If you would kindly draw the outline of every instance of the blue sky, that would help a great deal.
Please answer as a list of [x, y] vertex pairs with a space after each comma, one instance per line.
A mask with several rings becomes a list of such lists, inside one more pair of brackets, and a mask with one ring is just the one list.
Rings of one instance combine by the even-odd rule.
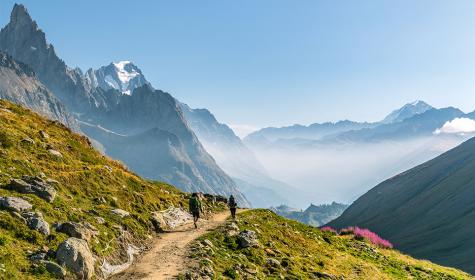
[[[251, 127], [276, 126], [347, 119], [372, 121], [382, 119], [390, 110], [420, 98], [437, 107], [455, 106], [467, 111], [475, 110], [475, 1], [400, 0], [396, 1], [317, 1], [244, 0], [240, 1], [91, 1], [33, 0], [17, 2], [24, 3], [60, 56], [68, 65], [83, 68], [96, 67], [120, 60], [130, 60], [137, 64], [155, 87], [165, 90], [192, 107], [205, 107], [211, 110], [220, 121], [235, 125], [246, 125]], [[0, 4], [0, 25], [6, 24], [14, 1], [2, 0]]]

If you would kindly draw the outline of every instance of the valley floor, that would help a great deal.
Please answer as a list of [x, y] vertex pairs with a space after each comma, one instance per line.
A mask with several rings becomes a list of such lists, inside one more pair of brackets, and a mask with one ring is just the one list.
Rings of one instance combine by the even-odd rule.
[[192, 224], [182, 226], [172, 231], [161, 234], [154, 242], [151, 249], [138, 259], [137, 262], [124, 272], [111, 278], [116, 280], [147, 279], [173, 279], [188, 266], [187, 258], [188, 252], [188, 245], [196, 239], [209, 231], [213, 230], [224, 223], [229, 216], [229, 212], [225, 211], [216, 214], [206, 220], [200, 219], [198, 225], [198, 229], [194, 229]]

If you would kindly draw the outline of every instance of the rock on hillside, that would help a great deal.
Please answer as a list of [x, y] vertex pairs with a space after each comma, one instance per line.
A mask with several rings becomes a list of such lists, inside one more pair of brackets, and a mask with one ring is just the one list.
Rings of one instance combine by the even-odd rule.
[[472, 138], [459, 146], [435, 158], [385, 181], [376, 186], [358, 199], [337, 219], [328, 224], [337, 228], [354, 225], [373, 229], [394, 243], [397, 248], [414, 256], [427, 259], [445, 265], [457, 267], [472, 273], [475, 273], [475, 264], [471, 261], [475, 256], [475, 238], [473, 234], [475, 227], [474, 221], [475, 217], [474, 207], [475, 203], [475, 182], [472, 177], [475, 169], [475, 139]]

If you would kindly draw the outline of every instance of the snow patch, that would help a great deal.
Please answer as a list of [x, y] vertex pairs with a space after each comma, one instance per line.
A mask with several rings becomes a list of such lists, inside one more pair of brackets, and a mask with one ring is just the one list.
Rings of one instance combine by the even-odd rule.
[[114, 80], [112, 76], [108, 75], [104, 78], [104, 79], [107, 84], [113, 88], [116, 89], [120, 90], [121, 88], [119, 84]]
[[[130, 81], [132, 79], [139, 75], [140, 75], [137, 71], [133, 70], [129, 72], [130, 71], [125, 70], [126, 65], [130, 64], [132, 62], [128, 61], [119, 61], [121, 62], [113, 63], [117, 70], [117, 74], [120, 81], [124, 84], [128, 84]], [[124, 87], [127, 88], [127, 87], [128, 86]]]
[[469, 133], [474, 133], [475, 131], [475, 121], [471, 119], [467, 118], [456, 118], [451, 121], [447, 121], [441, 128], [435, 130], [433, 134], [458, 134], [463, 135]]

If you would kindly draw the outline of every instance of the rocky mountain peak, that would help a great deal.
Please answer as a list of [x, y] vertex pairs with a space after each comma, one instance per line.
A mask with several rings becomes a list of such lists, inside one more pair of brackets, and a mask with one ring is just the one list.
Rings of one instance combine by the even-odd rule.
[[119, 91], [124, 94], [131, 95], [134, 90], [145, 85], [151, 86], [149, 82], [145, 78], [141, 70], [135, 64], [130, 61], [124, 60], [125, 61], [114, 62], [95, 70], [89, 69], [86, 74], [86, 79], [88, 80], [92, 87], [99, 87], [105, 90], [114, 89]]
[[33, 21], [26, 8], [26, 7], [21, 4], [15, 4], [11, 13], [10, 22], [11, 25], [20, 27], [31, 26], [36, 28], [37, 26], [35, 22]]
[[425, 102], [420, 100], [418, 100], [413, 102], [405, 104], [405, 105], [398, 109], [390, 113], [382, 122], [383, 123], [393, 123], [402, 121], [415, 115], [421, 114], [431, 109], [433, 109], [434, 108]]

